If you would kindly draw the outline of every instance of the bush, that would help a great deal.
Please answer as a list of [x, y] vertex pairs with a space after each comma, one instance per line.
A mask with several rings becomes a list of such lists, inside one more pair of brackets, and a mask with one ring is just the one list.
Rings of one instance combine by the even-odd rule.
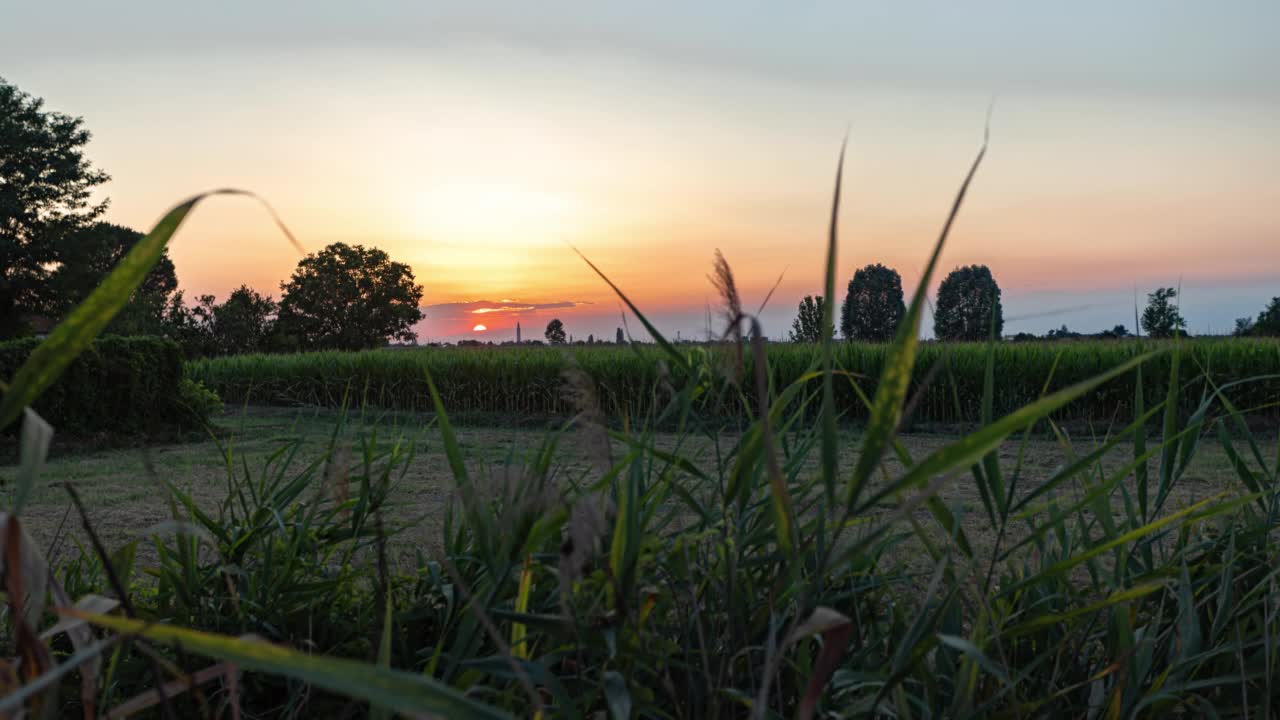
[[190, 378], [185, 377], [180, 380], [178, 388], [178, 400], [181, 405], [187, 408], [198, 418], [205, 419], [223, 410], [223, 404], [217, 393], [209, 389], [199, 382]]
[[[128, 434], [190, 428], [199, 425], [218, 404], [216, 394], [196, 382], [184, 379], [182, 354], [177, 344], [168, 339], [153, 337], [108, 337], [97, 340], [69, 366], [65, 373], [35, 402], [34, 409], [60, 432], [83, 434], [105, 432]], [[0, 377], [10, 378], [41, 341], [33, 338], [0, 343]], [[13, 434], [19, 427], [15, 424], [5, 431]]]

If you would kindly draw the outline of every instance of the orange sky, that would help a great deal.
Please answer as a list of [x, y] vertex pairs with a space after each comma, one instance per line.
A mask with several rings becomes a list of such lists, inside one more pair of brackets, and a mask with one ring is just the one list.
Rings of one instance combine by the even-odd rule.
[[[234, 185], [267, 197], [308, 250], [336, 241], [377, 245], [411, 266], [426, 289], [423, 339], [468, 336], [481, 315], [490, 337], [504, 339], [518, 318], [534, 336], [556, 315], [575, 336], [613, 335], [618, 303], [568, 247], [578, 246], [673, 332], [700, 333], [714, 249], [722, 248], [748, 298], [760, 298], [786, 269], [765, 330], [781, 337], [799, 296], [818, 291], [835, 154], [847, 126], [851, 130], [840, 260], [842, 284], [861, 263], [882, 262], [897, 267], [911, 287], [979, 140], [988, 99], [997, 92], [992, 147], [944, 258], [944, 265], [988, 263], [1005, 290], [1006, 317], [1071, 305], [1102, 293], [1145, 292], [1159, 284], [1199, 288], [1200, 305], [1184, 309], [1193, 325], [1220, 327], [1280, 292], [1280, 96], [1273, 81], [1280, 54], [1258, 31], [1272, 11], [1251, 5], [1230, 16], [1162, 18], [1085, 2], [1076, 14], [1050, 19], [1028, 9], [954, 20], [987, 34], [980, 58], [939, 26], [940, 51], [915, 17], [823, 7], [794, 17], [773, 11], [728, 27], [666, 7], [609, 25], [613, 10], [585, 35], [569, 15], [430, 23], [406, 9], [358, 24], [345, 36], [340, 8], [311, 22], [265, 14], [262, 33], [246, 35], [221, 13], [206, 20], [227, 27], [201, 34], [198, 21], [171, 43], [139, 50], [125, 21], [112, 41], [88, 26], [66, 36], [42, 32], [38, 8], [25, 35], [0, 38], [5, 77], [58, 109], [83, 116], [94, 135], [89, 156], [111, 174], [109, 219], [145, 229], [170, 205], [199, 190]], [[171, 252], [187, 295], [226, 292], [243, 282], [276, 295], [298, 256], [253, 203], [228, 197], [198, 209]], [[1106, 326], [1132, 318], [1132, 302], [1111, 312], [1039, 322]], [[481, 301], [510, 309], [477, 315], [456, 304]], [[997, 16], [1022, 25], [999, 32], [978, 26]], [[422, 27], [419, 40], [399, 38], [396, 24]], [[22, 48], [44, 38], [38, 63]]]

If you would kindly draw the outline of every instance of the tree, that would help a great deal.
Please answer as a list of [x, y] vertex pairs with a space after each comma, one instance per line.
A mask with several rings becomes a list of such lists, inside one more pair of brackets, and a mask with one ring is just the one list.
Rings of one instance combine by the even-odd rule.
[[[144, 235], [130, 228], [103, 222], [96, 222], [68, 233], [57, 246], [57, 263], [49, 277], [50, 298], [49, 313], [56, 317], [63, 317], [88, 296]], [[165, 309], [178, 285], [174, 266], [166, 250], [131, 297], [130, 301], [112, 321], [106, 332], [121, 334], [161, 334]]]
[[897, 271], [880, 264], [869, 264], [855, 272], [847, 287], [847, 292], [842, 309], [841, 326], [842, 335], [847, 339], [883, 342], [892, 339], [905, 313], [905, 307], [900, 275]]
[[615, 342], [619, 345], [625, 344], [625, 338], [623, 330], [620, 326], [616, 330]]
[[195, 306], [188, 306], [185, 302], [184, 292], [180, 290], [173, 294], [165, 308], [162, 319], [162, 333], [176, 342], [188, 359], [207, 356], [216, 354], [217, 349], [213, 337], [213, 316], [216, 300], [213, 295], [205, 295], [198, 297]]
[[406, 341], [416, 338], [410, 327], [423, 318], [419, 305], [423, 292], [408, 265], [392, 261], [383, 250], [342, 243], [334, 243], [300, 261], [290, 280], [283, 284], [277, 319], [277, 331], [288, 344], [303, 349], [363, 349], [385, 345], [389, 338]]
[[1254, 327], [1255, 323], [1254, 319], [1250, 317], [1241, 317], [1235, 319], [1235, 327], [1232, 335], [1239, 337], [1247, 337], [1252, 335], [1256, 332]]
[[52, 300], [48, 278], [51, 266], [57, 263], [57, 249], [62, 239], [93, 221], [105, 208], [106, 202], [89, 204], [90, 190], [109, 179], [108, 175], [95, 169], [82, 154], [91, 134], [82, 127], [83, 120], [43, 109], [43, 100], [27, 94], [0, 78], [0, 341], [26, 333], [28, 316], [50, 312]]
[[1072, 331], [1064, 324], [1058, 329], [1050, 329], [1046, 335], [1046, 338], [1054, 340], [1077, 339], [1081, 337], [1080, 333]]
[[1267, 336], [1271, 337], [1280, 336], [1280, 297], [1273, 297], [1267, 306], [1258, 316], [1257, 320], [1253, 323], [1252, 334], [1260, 336]]
[[1159, 288], [1148, 295], [1148, 302], [1141, 319], [1141, 325], [1151, 338], [1168, 338], [1180, 333], [1185, 329], [1186, 323], [1174, 302], [1179, 292], [1173, 288]]
[[823, 296], [805, 296], [798, 305], [798, 314], [793, 323], [790, 338], [792, 342], [816, 343], [821, 342], [823, 334], [822, 330], [823, 322]]
[[1129, 337], [1129, 332], [1124, 324], [1118, 324], [1111, 329], [1102, 332], [1097, 335], [1101, 338], [1114, 338], [1116, 339]]
[[984, 265], [972, 265], [954, 269], [944, 280], [939, 288], [934, 317], [934, 332], [938, 339], [948, 341], [976, 341], [986, 339], [991, 332], [993, 322], [995, 337], [1000, 338], [1003, 328], [1003, 320], [1000, 289], [988, 267]]
[[550, 321], [547, 326], [544, 335], [549, 344], [556, 345], [561, 345], [566, 343], [566, 335], [562, 321], [557, 318]]
[[270, 296], [263, 296], [247, 286], [243, 285], [230, 294], [225, 302], [212, 308], [212, 335], [217, 354], [227, 355], [266, 351], [274, 326], [277, 305]]

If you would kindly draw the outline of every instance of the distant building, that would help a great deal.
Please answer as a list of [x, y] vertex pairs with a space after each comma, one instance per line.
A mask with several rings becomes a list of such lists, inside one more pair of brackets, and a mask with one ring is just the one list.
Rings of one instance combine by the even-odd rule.
[[521, 323], [517, 322], [516, 333], [516, 342], [517, 344], [521, 343], [521, 329], [520, 324]]

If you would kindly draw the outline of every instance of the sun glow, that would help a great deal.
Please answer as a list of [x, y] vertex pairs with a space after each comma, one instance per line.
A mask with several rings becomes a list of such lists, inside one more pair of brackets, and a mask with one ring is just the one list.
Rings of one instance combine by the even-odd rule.
[[414, 198], [420, 231], [433, 238], [474, 242], [508, 241], [514, 237], [524, 242], [550, 242], [560, 238], [581, 220], [581, 203], [574, 193], [565, 190], [545, 189], [529, 183], [495, 181], [483, 178], [452, 179], [449, 183], [432, 187]]
[[476, 324], [473, 328], [473, 332], [482, 332], [487, 331], [488, 328], [482, 324]]

